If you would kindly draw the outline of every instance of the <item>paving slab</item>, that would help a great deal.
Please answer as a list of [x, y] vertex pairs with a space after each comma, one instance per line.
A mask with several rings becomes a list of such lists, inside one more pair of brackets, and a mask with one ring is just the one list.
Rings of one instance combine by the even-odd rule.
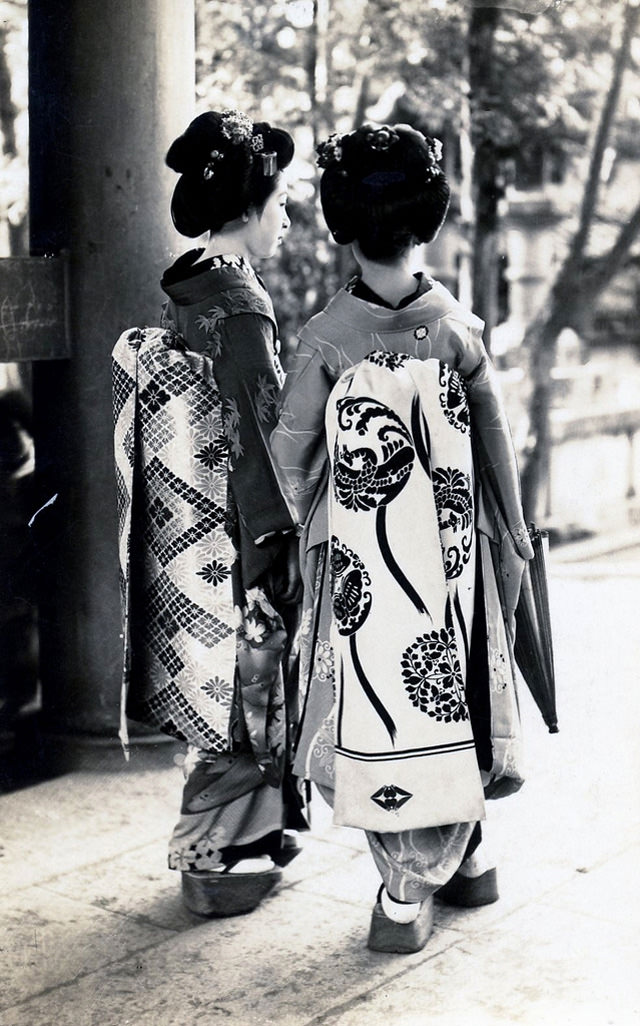
[[41, 885], [41, 890], [74, 899], [81, 899], [96, 907], [121, 915], [138, 922], [176, 931], [193, 927], [195, 919], [182, 905], [179, 873], [167, 871], [166, 838], [159, 838], [157, 842], [145, 845], [79, 869], [50, 878]]
[[459, 936], [439, 929], [430, 941], [429, 951], [407, 956], [380, 956], [365, 947], [371, 904], [337, 902], [287, 889], [269, 899], [251, 916], [207, 922], [170, 940], [105, 967], [47, 995], [38, 996], [3, 1013], [3, 1026], [31, 1026], [35, 1023], [54, 1023], [58, 1026], [159, 1026], [184, 1026], [184, 1022], [246, 1026], [296, 1026], [313, 1021], [369, 989], [406, 971], [408, 967], [449, 948]]
[[4, 1021], [2, 1010], [34, 996], [65, 985], [127, 955], [165, 940], [171, 933], [165, 929], [142, 923], [125, 915], [115, 914], [82, 901], [53, 894], [38, 886], [21, 890], [3, 903], [0, 969], [0, 1020]]
[[46, 781], [33, 787], [0, 796], [2, 820], [2, 843], [0, 869], [0, 894], [37, 883], [63, 872], [104, 861], [129, 849], [139, 848], [150, 836], [165, 844], [176, 817], [180, 796], [180, 772], [171, 766], [163, 772], [146, 771], [139, 774], [128, 771], [123, 760], [121, 772], [91, 773], [77, 772]]
[[382, 979], [377, 986], [324, 1017], [311, 1020], [315, 1026], [364, 1026], [369, 1023], [403, 1026], [462, 1026], [465, 1022], [473, 1026], [636, 1026], [640, 1012], [640, 989], [637, 972], [637, 947], [621, 943], [615, 926], [567, 911], [535, 906], [514, 914], [495, 928], [453, 946], [429, 960], [422, 960], [393, 980]]
[[542, 902], [551, 906], [573, 911], [603, 920], [607, 924], [618, 926], [619, 944], [636, 945], [640, 955], [640, 890], [636, 884], [638, 869], [640, 865], [640, 842], [616, 858], [611, 859], [590, 870], [577, 873], [572, 880], [565, 885], [551, 890], [543, 897]]

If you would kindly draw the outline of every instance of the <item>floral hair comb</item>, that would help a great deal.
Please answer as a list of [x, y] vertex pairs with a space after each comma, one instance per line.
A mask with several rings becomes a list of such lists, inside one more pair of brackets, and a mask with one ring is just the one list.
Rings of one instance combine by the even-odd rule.
[[324, 169], [333, 164], [339, 163], [342, 159], [342, 138], [333, 132], [328, 138], [317, 146], [316, 151], [318, 155], [317, 162], [318, 166]]
[[438, 138], [424, 136], [428, 151], [428, 161], [425, 174], [426, 180], [428, 181], [444, 173], [440, 165], [442, 158], [442, 143]]
[[231, 109], [227, 109], [221, 113], [221, 129], [222, 135], [226, 138], [234, 145], [236, 145], [251, 138], [253, 130], [253, 124], [250, 118], [242, 112]]
[[[222, 136], [234, 146], [249, 141], [253, 157], [260, 156], [262, 163], [262, 170], [264, 175], [270, 177], [277, 173], [277, 153], [273, 151], [265, 151], [265, 144], [264, 135], [258, 132], [254, 133], [254, 125], [250, 118], [243, 112], [231, 109], [227, 109], [220, 114], [220, 129]], [[202, 172], [204, 180], [209, 181], [215, 176], [217, 163], [225, 158], [225, 152], [218, 149], [213, 149]]]
[[370, 129], [365, 135], [365, 140], [368, 146], [372, 149], [379, 152], [384, 152], [390, 149], [399, 139], [397, 132], [393, 129], [383, 125], [382, 127]]

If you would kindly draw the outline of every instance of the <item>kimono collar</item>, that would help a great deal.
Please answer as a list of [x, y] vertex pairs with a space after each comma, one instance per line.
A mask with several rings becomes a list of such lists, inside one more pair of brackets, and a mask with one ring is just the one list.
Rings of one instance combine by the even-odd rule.
[[[459, 304], [447, 289], [439, 282], [423, 275], [416, 297], [408, 304], [396, 309], [384, 307], [367, 301], [351, 294], [348, 285], [337, 293], [325, 308], [324, 313], [327, 317], [341, 322], [361, 331], [381, 332], [402, 330], [413, 327], [417, 323], [423, 324], [438, 320], [447, 314], [462, 310]], [[465, 310], [464, 315], [467, 320], [470, 315]]]
[[252, 313], [264, 314], [275, 323], [275, 316], [272, 303], [264, 284], [248, 261], [239, 254], [218, 255], [199, 263], [198, 257], [203, 250], [192, 250], [181, 257], [164, 273], [161, 283], [163, 290], [177, 306], [187, 306], [207, 302], [221, 307], [227, 314]]

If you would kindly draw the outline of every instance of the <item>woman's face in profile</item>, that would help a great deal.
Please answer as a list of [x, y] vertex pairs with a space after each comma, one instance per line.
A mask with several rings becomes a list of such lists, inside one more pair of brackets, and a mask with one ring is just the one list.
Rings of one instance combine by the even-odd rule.
[[256, 259], [263, 259], [273, 256], [277, 249], [290, 225], [290, 220], [287, 213], [286, 206], [288, 195], [288, 183], [285, 175], [279, 174], [275, 188], [261, 210], [253, 209], [249, 215], [249, 220], [246, 227], [247, 233], [247, 246], [252, 257]]

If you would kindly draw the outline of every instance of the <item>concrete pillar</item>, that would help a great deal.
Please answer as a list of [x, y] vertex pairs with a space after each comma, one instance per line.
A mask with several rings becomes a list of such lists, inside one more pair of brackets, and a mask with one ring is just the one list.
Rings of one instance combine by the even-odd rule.
[[30, 0], [31, 241], [33, 254], [70, 252], [69, 306], [72, 359], [34, 364], [34, 395], [37, 474], [40, 504], [51, 503], [33, 520], [40, 608], [41, 672], [44, 728], [57, 733], [113, 736], [117, 731], [121, 664], [121, 641], [111, 403], [110, 352], [120, 332], [128, 326], [158, 323], [161, 299], [158, 281], [178, 241], [170, 222], [169, 201], [175, 177], [163, 163], [168, 145], [193, 116], [195, 99], [194, 0], [136, 0], [135, 4], [112, 0]]

